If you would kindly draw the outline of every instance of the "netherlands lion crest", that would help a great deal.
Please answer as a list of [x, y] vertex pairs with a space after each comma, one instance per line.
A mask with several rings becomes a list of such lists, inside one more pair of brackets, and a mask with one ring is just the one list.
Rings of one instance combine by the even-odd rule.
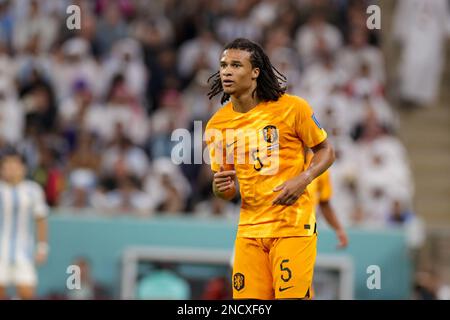
[[269, 143], [276, 143], [278, 138], [278, 134], [277, 129], [274, 125], [268, 125], [263, 128], [263, 130], [264, 140]]
[[244, 288], [245, 284], [245, 278], [243, 274], [239, 273], [235, 273], [233, 277], [233, 287], [238, 291], [242, 290]]

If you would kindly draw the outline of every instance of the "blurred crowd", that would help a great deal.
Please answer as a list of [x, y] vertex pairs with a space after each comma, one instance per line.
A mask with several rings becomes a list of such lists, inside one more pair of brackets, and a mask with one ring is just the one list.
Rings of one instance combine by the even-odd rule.
[[[401, 224], [413, 216], [411, 205], [414, 190], [406, 152], [396, 135], [399, 124], [395, 113], [385, 96], [386, 70], [379, 31], [366, 28], [368, 2], [344, 0], [325, 1], [315, 0], [196, 0], [188, 1], [166, 0], [69, 1], [39, 0], [0, 0], [0, 149], [13, 145], [25, 155], [31, 177], [44, 187], [48, 203], [53, 207], [69, 207], [94, 210], [105, 215], [134, 214], [145, 217], [155, 214], [184, 214], [236, 217], [239, 211], [238, 201], [225, 202], [212, 196], [211, 187], [212, 172], [207, 164], [174, 164], [171, 160], [171, 149], [179, 141], [170, 141], [174, 129], [182, 127], [194, 133], [194, 121], [203, 121], [203, 126], [220, 105], [218, 99], [208, 100], [208, 77], [217, 70], [223, 45], [237, 37], [246, 37], [261, 44], [278, 70], [287, 76], [288, 92], [304, 97], [310, 102], [336, 150], [337, 159], [331, 170], [334, 193], [332, 204], [344, 225], [365, 224]], [[81, 9], [81, 30], [68, 30], [66, 7], [76, 3]]]

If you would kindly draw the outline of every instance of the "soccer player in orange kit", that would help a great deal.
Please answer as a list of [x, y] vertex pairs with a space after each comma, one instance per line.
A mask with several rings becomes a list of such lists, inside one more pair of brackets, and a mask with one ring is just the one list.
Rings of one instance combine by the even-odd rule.
[[[313, 180], [330, 167], [334, 160], [334, 152], [327, 140], [327, 135], [314, 116], [313, 110], [305, 100], [285, 93], [286, 89], [279, 83], [285, 79], [272, 65], [269, 59], [260, 46], [246, 39], [237, 39], [225, 46], [220, 61], [220, 70], [209, 79], [213, 81], [209, 97], [222, 93], [222, 103], [231, 100], [217, 111], [208, 122], [205, 131], [205, 139], [209, 147], [211, 167], [214, 172], [213, 191], [216, 196], [230, 201], [237, 193], [237, 177], [242, 202], [236, 239], [232, 282], [234, 299], [310, 299], [316, 252], [317, 234], [312, 195], [308, 192], [307, 187]], [[314, 155], [309, 166], [305, 167], [304, 146], [313, 149]]]

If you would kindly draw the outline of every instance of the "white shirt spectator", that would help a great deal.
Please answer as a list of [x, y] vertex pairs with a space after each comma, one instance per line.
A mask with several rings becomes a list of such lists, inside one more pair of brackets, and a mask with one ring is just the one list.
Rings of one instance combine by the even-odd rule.
[[97, 133], [105, 142], [109, 142], [113, 139], [117, 125], [120, 125], [124, 129], [124, 133], [131, 139], [134, 144], [140, 145], [144, 143], [147, 137], [148, 131], [148, 125], [146, 115], [141, 112], [137, 112], [127, 105], [109, 104], [105, 106], [96, 105], [89, 109], [86, 118], [86, 127], [90, 132]]
[[286, 77], [287, 81], [286, 82], [288, 92], [295, 95], [295, 94], [302, 95], [303, 93], [301, 86], [302, 75], [300, 74], [299, 69], [298, 57], [295, 51], [292, 48], [285, 46], [274, 48], [271, 54], [270, 59], [272, 63], [277, 69], [282, 74]]
[[383, 136], [370, 143], [359, 145], [358, 150], [358, 186], [361, 196], [360, 200], [367, 219], [380, 224], [386, 223], [388, 216], [392, 209], [393, 200], [399, 200], [405, 203], [411, 203], [414, 188], [412, 182], [406, 155], [405, 149], [395, 137], [389, 136]]
[[53, 83], [55, 88], [55, 91], [58, 95], [58, 100], [61, 101], [71, 95], [74, 84], [78, 81], [84, 80], [92, 90], [94, 97], [98, 98], [103, 95], [104, 83], [98, 80], [103, 78], [103, 71], [102, 66], [96, 63], [89, 51], [89, 45], [87, 41], [81, 38], [73, 38], [68, 40], [64, 43], [62, 48], [64, 55], [64, 60], [60, 61], [55, 59], [52, 62]]
[[132, 174], [142, 179], [147, 173], [149, 169], [149, 162], [147, 156], [143, 150], [135, 146], [131, 146], [122, 151], [118, 146], [114, 146], [109, 148], [104, 152], [103, 157], [102, 167], [105, 172], [109, 173], [113, 173], [117, 170], [117, 166], [123, 166], [127, 173]]
[[135, 39], [127, 38], [118, 41], [114, 44], [111, 53], [111, 57], [106, 61], [104, 66], [105, 78], [105, 87], [103, 91], [106, 92], [106, 87], [109, 87], [112, 79], [115, 75], [120, 73], [124, 75], [125, 81], [132, 94], [142, 100], [144, 95], [147, 83], [148, 75], [146, 71], [147, 70], [143, 60], [141, 45]]
[[325, 22], [320, 21], [318, 24], [309, 23], [299, 28], [296, 34], [296, 38], [295, 43], [300, 56], [303, 62], [306, 66], [311, 64], [316, 61], [316, 54], [321, 48], [331, 52], [337, 51], [342, 46], [342, 37], [338, 29], [334, 26]]
[[[0, 81], [5, 81], [10, 84], [8, 85], [13, 85], [13, 80], [16, 75], [17, 71], [17, 67], [16, 63], [17, 59], [12, 57], [5, 53], [1, 51], [3, 49], [1, 48], [0, 49]], [[2, 45], [0, 42], [0, 48]]]
[[39, 6], [40, 1], [33, 0], [35, 1], [30, 1], [31, 5], [29, 5], [27, 14], [22, 18], [17, 18], [15, 22], [13, 38], [14, 49], [20, 52], [24, 50], [27, 45], [33, 38], [38, 37], [38, 48], [39, 52], [48, 52], [56, 38], [58, 30], [58, 22], [54, 16], [46, 15]]
[[371, 148], [374, 154], [382, 154], [386, 158], [386, 162], [389, 166], [390, 175], [389, 182], [394, 189], [404, 191], [406, 201], [411, 201], [414, 191], [413, 181], [406, 150], [402, 143], [395, 136], [385, 135], [375, 140], [372, 144]]
[[278, 0], [263, 0], [254, 7], [250, 13], [250, 16], [253, 21], [255, 21], [255, 24], [261, 28], [265, 28], [269, 26], [274, 22], [277, 17], [280, 4]]
[[16, 144], [20, 142], [23, 137], [24, 121], [25, 116], [23, 106], [17, 99], [13, 91], [14, 91], [13, 87], [9, 86], [4, 80], [0, 80], [0, 139], [10, 144]]
[[353, 129], [356, 125], [364, 123], [369, 115], [370, 114], [375, 117], [377, 122], [381, 124], [390, 128], [397, 128], [399, 124], [399, 120], [397, 115], [393, 111], [383, 96], [378, 96], [369, 98], [367, 100], [358, 98], [353, 98], [347, 99], [347, 110], [349, 111], [347, 114], [347, 121], [346, 128]]
[[207, 31], [198, 37], [187, 41], [183, 43], [178, 52], [178, 69], [181, 76], [186, 77], [191, 76], [200, 63], [203, 63], [206, 68], [213, 70], [218, 69], [219, 61], [222, 50], [222, 46], [215, 40], [210, 32]]
[[250, 39], [257, 42], [261, 39], [262, 31], [260, 27], [256, 25], [255, 21], [251, 19], [248, 15], [248, 2], [242, 1], [238, 1], [233, 5], [231, 6], [233, 13], [220, 19], [217, 26], [217, 33], [220, 39], [223, 43], [227, 43], [237, 38], [245, 38]]
[[444, 66], [445, 52], [445, 42], [448, 37], [450, 29], [449, 8], [448, 0], [436, 0], [432, 1], [424, 0], [402, 0], [397, 2], [396, 9], [394, 16], [394, 36], [402, 43], [402, 49], [399, 72], [400, 74], [400, 94], [402, 98], [410, 100], [415, 103], [425, 105], [431, 103], [436, 99], [440, 81], [441, 74]]
[[326, 63], [320, 62], [314, 64], [306, 68], [301, 82], [302, 92], [307, 99], [313, 101], [322, 100], [334, 91], [337, 86], [342, 86], [345, 80], [345, 73], [338, 65], [330, 61]]
[[153, 162], [151, 173], [146, 178], [144, 184], [144, 189], [153, 200], [158, 205], [168, 200], [168, 195], [163, 185], [163, 178], [167, 176], [172, 185], [176, 188], [177, 192], [185, 202], [190, 195], [192, 191], [190, 184], [180, 169], [180, 167], [175, 165], [170, 158], [160, 157]]
[[385, 68], [384, 59], [382, 53], [379, 48], [369, 45], [360, 48], [349, 46], [342, 48], [338, 53], [337, 59], [338, 63], [347, 74], [347, 77], [350, 78], [356, 76], [359, 71], [361, 65], [365, 64], [369, 65], [371, 75], [380, 83], [385, 83]]
[[349, 135], [354, 124], [354, 116], [353, 118], [354, 111], [347, 96], [340, 91], [337, 91], [326, 96], [320, 95], [310, 99], [310, 104], [313, 106], [316, 117], [320, 123], [325, 129], [329, 135], [332, 140], [339, 130], [339, 135]]
[[[207, 83], [207, 80], [211, 73], [208, 69], [203, 69], [197, 72], [196, 76], [190, 84], [182, 94], [182, 100], [186, 108], [186, 112], [189, 116], [188, 123], [194, 120], [208, 120], [220, 105], [220, 98], [219, 96], [209, 99], [207, 95], [210, 89]], [[160, 119], [168, 119], [168, 115], [162, 115]], [[153, 118], [156, 126], [158, 126], [157, 122], [161, 120]], [[162, 126], [159, 131], [162, 132], [167, 131]]]
[[[75, 101], [75, 97], [72, 96], [61, 103], [58, 110], [59, 116], [61, 121], [63, 125], [71, 123], [75, 123], [81, 111], [80, 104]], [[91, 110], [97, 110], [102, 107], [98, 105], [89, 104], [87, 108], [85, 116], [84, 125], [86, 126], [88, 122], [87, 120], [87, 116]]]

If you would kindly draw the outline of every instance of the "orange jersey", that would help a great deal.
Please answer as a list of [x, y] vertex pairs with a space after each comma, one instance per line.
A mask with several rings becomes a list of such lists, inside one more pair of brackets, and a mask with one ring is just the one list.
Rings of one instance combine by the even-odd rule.
[[[325, 202], [330, 200], [333, 192], [329, 170], [327, 170], [309, 184], [307, 188], [313, 199], [313, 203], [317, 206], [321, 202]], [[312, 159], [313, 153], [308, 153], [306, 157], [306, 163], [305, 168], [309, 168], [308, 167]]]
[[315, 219], [313, 198], [307, 189], [292, 206], [273, 206], [272, 202], [278, 194], [273, 189], [288, 180], [300, 174], [305, 168], [304, 146], [313, 147], [324, 141], [327, 135], [315, 118], [312, 109], [306, 101], [296, 96], [285, 94], [277, 101], [262, 102], [246, 113], [241, 113], [234, 111], [231, 102], [223, 106], [208, 122], [205, 133], [205, 139], [209, 148], [212, 171], [219, 171], [221, 164], [227, 170], [234, 168], [239, 184], [242, 202], [237, 237], [274, 237], [307, 236], [314, 234]]

